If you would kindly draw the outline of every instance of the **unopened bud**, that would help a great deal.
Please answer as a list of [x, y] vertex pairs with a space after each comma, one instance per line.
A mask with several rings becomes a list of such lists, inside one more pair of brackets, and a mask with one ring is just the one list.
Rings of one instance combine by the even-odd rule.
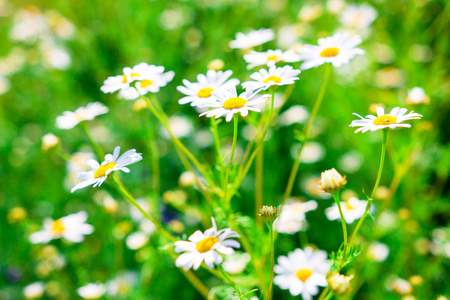
[[268, 206], [264, 205], [260, 210], [258, 214], [259, 217], [263, 219], [263, 221], [270, 223], [274, 221], [278, 216], [279, 215], [279, 211], [276, 207], [272, 206]]
[[345, 186], [347, 182], [345, 176], [343, 176], [336, 171], [336, 169], [332, 168], [321, 173], [321, 179], [319, 183], [319, 188], [325, 192], [330, 193], [338, 192], [337, 191]]
[[350, 281], [353, 279], [354, 275], [347, 276], [337, 273], [332, 274], [327, 280], [331, 289], [334, 294], [339, 295], [347, 295], [351, 290], [351, 286]]

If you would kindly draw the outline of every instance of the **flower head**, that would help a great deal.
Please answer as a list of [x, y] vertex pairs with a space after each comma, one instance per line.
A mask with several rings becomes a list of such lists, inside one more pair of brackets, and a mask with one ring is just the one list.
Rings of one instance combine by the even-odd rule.
[[302, 71], [293, 69], [291, 66], [286, 66], [277, 68], [276, 66], [271, 66], [268, 71], [266, 69], [262, 69], [249, 76], [255, 81], [248, 81], [243, 83], [242, 86], [245, 88], [250, 87], [256, 90], [261, 89], [266, 90], [272, 86], [277, 86], [294, 84], [295, 80], [300, 79], [296, 76]]
[[[123, 74], [109, 77], [105, 80], [103, 85], [100, 90], [105, 93], [112, 93], [118, 91], [120, 96], [127, 100], [133, 100], [139, 98], [140, 95], [144, 95], [149, 92], [155, 93], [159, 92], [160, 88], [165, 86], [168, 82], [172, 81], [175, 74], [172, 70], [164, 73], [165, 68], [161, 66], [150, 65], [146, 63], [141, 63], [131, 68], [127, 67], [123, 69]], [[132, 85], [134, 82], [134, 88]]]
[[419, 87], [415, 87], [408, 91], [408, 95], [406, 99], [406, 103], [409, 104], [413, 105], [422, 104], [429, 104], [430, 100], [430, 99], [428, 95], [427, 96], [423, 88]]
[[74, 127], [82, 121], [91, 120], [100, 115], [105, 114], [109, 111], [108, 107], [99, 102], [93, 102], [84, 107], [80, 107], [73, 112], [69, 111], [65, 111], [62, 115], [56, 118], [56, 126], [61, 129], [70, 129]]
[[311, 200], [306, 202], [295, 201], [291, 201], [286, 204], [282, 206], [281, 212], [279, 216], [275, 221], [273, 226], [276, 231], [280, 233], [291, 234], [301, 231], [305, 230], [307, 225], [306, 220], [306, 212], [312, 211], [316, 209], [318, 205], [316, 201]]
[[185, 79], [183, 81], [184, 86], [178, 86], [177, 90], [182, 93], [186, 96], [178, 100], [179, 104], [184, 104], [191, 103], [191, 106], [195, 106], [216, 100], [215, 99], [212, 94], [214, 91], [219, 90], [228, 86], [235, 86], [239, 84], [239, 79], [228, 79], [232, 74], [231, 70], [224, 71], [219, 71], [209, 70], [205, 75], [200, 73], [197, 77], [197, 82], [192, 83]]
[[102, 284], [90, 283], [86, 285], [77, 289], [77, 292], [80, 297], [84, 299], [98, 299], [102, 297], [105, 293], [106, 289], [104, 285]]
[[352, 28], [356, 28], [360, 30], [367, 30], [371, 23], [376, 19], [377, 15], [377, 11], [373, 7], [365, 3], [360, 5], [350, 5], [345, 8], [340, 17], [340, 21], [345, 27]]
[[356, 55], [361, 55], [365, 52], [361, 49], [355, 47], [363, 41], [359, 35], [351, 36], [351, 32], [339, 32], [330, 37], [318, 39], [318, 45], [304, 45], [299, 51], [299, 56], [303, 62], [300, 69], [304, 70], [319, 66], [326, 63], [331, 63], [335, 67], [339, 67], [344, 64], [346, 64]]
[[415, 119], [419, 119], [423, 116], [412, 111], [406, 115], [407, 109], [398, 107], [393, 108], [389, 114], [385, 114], [385, 110], [381, 107], [377, 107], [377, 116], [367, 115], [365, 118], [355, 113], [352, 113], [362, 119], [358, 120], [353, 120], [349, 127], [361, 127], [356, 130], [355, 133], [362, 132], [364, 133], [370, 130], [373, 132], [377, 130], [387, 128], [394, 129], [398, 127], [404, 127], [409, 128], [412, 126], [409, 124], [403, 124], [404, 121], [409, 120]]
[[59, 145], [60, 141], [60, 140], [58, 137], [51, 133], [46, 133], [41, 139], [42, 145], [42, 149], [43, 151], [47, 151]]
[[249, 111], [253, 111], [260, 112], [261, 110], [255, 106], [264, 102], [271, 96], [267, 94], [262, 95], [258, 95], [259, 90], [255, 92], [250, 88], [246, 88], [246, 90], [238, 96], [235, 85], [222, 90], [213, 92], [213, 96], [219, 101], [209, 102], [204, 104], [203, 107], [214, 108], [199, 115], [201, 116], [205, 115], [208, 117], [215, 117], [216, 119], [226, 114], [226, 121], [229, 122], [233, 118], [234, 114], [239, 113], [244, 117], [247, 116]]
[[279, 210], [276, 207], [272, 206], [268, 206], [264, 205], [260, 210], [258, 214], [258, 216], [264, 220], [266, 222], [272, 222], [277, 218], [279, 214]]
[[346, 276], [338, 273], [334, 273], [327, 280], [333, 293], [337, 295], [346, 295], [350, 293], [351, 289], [351, 285], [350, 281], [353, 279], [354, 275]]
[[[351, 224], [356, 220], [362, 217], [365, 211], [367, 205], [367, 201], [357, 199], [355, 196], [345, 201], [340, 202], [341, 209], [345, 219], [346, 223]], [[334, 205], [325, 210], [326, 217], [330, 220], [340, 220], [340, 215], [338, 207], [336, 203], [332, 204]], [[371, 212], [373, 212], [374, 208], [372, 205]]]
[[249, 64], [246, 69], [251, 69], [257, 66], [265, 65], [268, 67], [274, 66], [275, 64], [279, 62], [284, 61], [284, 55], [285, 55], [282, 50], [277, 49], [275, 50], [268, 50], [265, 52], [250, 51], [250, 53], [244, 55], [244, 60]]
[[236, 241], [228, 238], [239, 237], [241, 236], [229, 228], [218, 230], [214, 218], [211, 218], [213, 227], [207, 230], [203, 234], [199, 229], [189, 237], [189, 241], [179, 241], [175, 242], [175, 252], [185, 252], [179, 256], [176, 261], [176, 267], [182, 267], [186, 270], [192, 269], [197, 270], [200, 266], [203, 260], [208, 268], [214, 268], [214, 264], [218, 264], [222, 263], [223, 259], [219, 253], [230, 255], [234, 253], [234, 248], [239, 248], [240, 244]]
[[329, 265], [327, 261], [327, 252], [319, 250], [314, 250], [310, 247], [306, 247], [304, 250], [300, 249], [297, 249], [289, 253], [287, 257], [283, 256], [278, 257], [277, 264], [274, 269], [274, 270], [278, 275], [274, 277], [274, 283], [284, 290], [289, 290], [292, 296], [302, 295], [302, 299], [307, 300], [311, 300], [314, 295], [318, 294], [319, 291], [318, 286], [327, 286], [326, 274], [329, 269]]
[[77, 213], [66, 216], [56, 220], [48, 219], [44, 220], [44, 226], [43, 230], [34, 233], [30, 235], [30, 239], [31, 243], [35, 244], [40, 243], [47, 243], [54, 239], [58, 239], [62, 237], [70, 241], [77, 243], [84, 241], [84, 235], [90, 235], [93, 231], [93, 226], [85, 223], [88, 217], [87, 213], [83, 211]]
[[335, 168], [332, 168], [321, 173], [321, 179], [319, 183], [319, 186], [321, 190], [327, 193], [333, 193], [337, 191], [346, 185], [347, 182], [346, 177], [339, 174]]
[[90, 171], [86, 172], [82, 172], [77, 175], [77, 179], [85, 180], [74, 186], [71, 191], [72, 193], [77, 190], [85, 187], [91, 185], [94, 187], [100, 186], [107, 178], [110, 173], [119, 170], [128, 173], [131, 171], [125, 166], [138, 162], [142, 160], [142, 156], [140, 153], [136, 153], [136, 150], [134, 149], [129, 150], [119, 156], [120, 152], [120, 146], [116, 146], [114, 150], [113, 154], [109, 154], [105, 155], [104, 161], [100, 164], [95, 160], [91, 159], [87, 163], [91, 169]]
[[253, 31], [246, 34], [239, 32], [236, 35], [236, 39], [229, 42], [230, 48], [237, 49], [248, 49], [265, 43], [270, 41], [274, 39], [275, 35], [272, 29], [261, 29]]

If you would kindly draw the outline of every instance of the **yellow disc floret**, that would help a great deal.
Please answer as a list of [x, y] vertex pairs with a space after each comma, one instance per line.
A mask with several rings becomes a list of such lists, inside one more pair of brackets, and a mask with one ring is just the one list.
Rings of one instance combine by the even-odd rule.
[[153, 81], [151, 80], [146, 80], [148, 79], [140, 81], [139, 86], [140, 84], [140, 88], [145, 88], [153, 84]]
[[373, 120], [373, 124], [378, 125], [388, 125], [395, 124], [397, 120], [397, 117], [394, 117], [390, 115], [383, 115]]
[[270, 76], [263, 81], [265, 83], [269, 83], [271, 81], [276, 83], [280, 83], [281, 82], [281, 78], [277, 76]]
[[204, 239], [197, 243], [196, 250], [201, 253], [204, 253], [210, 251], [212, 248], [219, 240], [217, 237], [208, 237]]
[[207, 98], [211, 96], [211, 93], [215, 90], [209, 87], [205, 87], [205, 88], [200, 89], [198, 92], [197, 96], [200, 98]]
[[235, 109], [242, 108], [247, 102], [248, 101], [240, 97], [234, 97], [227, 100], [223, 103], [223, 108], [231, 110], [231, 109]]
[[62, 221], [59, 219], [53, 222], [51, 229], [55, 234], [62, 234], [65, 230], [65, 228]]
[[320, 54], [321, 57], [334, 57], [338, 55], [339, 53], [339, 49], [335, 47], [328, 47], [330, 48], [326, 48], [321, 51]]
[[313, 274], [313, 271], [309, 269], [301, 269], [296, 272], [297, 279], [298, 278], [300, 280], [304, 282]]
[[106, 173], [108, 170], [113, 168], [116, 164], [115, 162], [111, 162], [100, 166], [96, 171], [94, 174], [94, 178], [98, 178], [103, 177], [107, 174]]
[[267, 55], [267, 60], [270, 61], [275, 61], [279, 58], [278, 57], [277, 55], [269, 55], [268, 57]]

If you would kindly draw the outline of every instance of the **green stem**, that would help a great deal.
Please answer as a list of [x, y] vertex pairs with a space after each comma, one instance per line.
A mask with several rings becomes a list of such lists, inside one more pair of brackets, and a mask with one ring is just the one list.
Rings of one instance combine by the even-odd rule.
[[[259, 210], [262, 206], [263, 200], [263, 173], [264, 165], [263, 167], [264, 161], [264, 148], [262, 147], [260, 151], [258, 153], [256, 157], [255, 172], [255, 216], [257, 216]], [[262, 222], [261, 218], [256, 218], [257, 224], [261, 226]]]
[[211, 131], [213, 134], [215, 146], [216, 154], [216, 164], [219, 164], [217, 165], [222, 166], [221, 146], [220, 139], [218, 132], [218, 130], [216, 120], [215, 118], [210, 118], [210, 127]]
[[[152, 179], [152, 185], [154, 193], [154, 200], [156, 204], [160, 203], [159, 202], [160, 190], [160, 171], [159, 154], [159, 150], [156, 139], [155, 134], [155, 129], [152, 123], [152, 120], [149, 120], [148, 133], [149, 131], [150, 147], [151, 151], [150, 155], [151, 157]], [[159, 212], [159, 209], [157, 205], [157, 208]]]
[[304, 139], [298, 151], [297, 156], [294, 163], [289, 176], [287, 185], [283, 196], [282, 205], [284, 205], [287, 199], [290, 197], [295, 180], [301, 161], [301, 157], [304, 146], [307, 142], [310, 134], [310, 129], [321, 105], [326, 88], [330, 77], [331, 71], [331, 65], [327, 65], [325, 68], [325, 73], [323, 82], [317, 98], [316, 100], [310, 116], [306, 125], [304, 129]]
[[318, 300], [325, 300], [323, 299], [327, 296], [328, 297], [327, 295], [329, 291], [329, 286], [327, 286], [322, 292], [320, 295]]
[[177, 241], [176, 240], [172, 235], [163, 228], [161, 224], [148, 214], [136, 201], [126, 188], [121, 182], [121, 181], [117, 179], [113, 176], [110, 176], [109, 179], [112, 184], [124, 198], [128, 201], [134, 206], [148, 219], [154, 224], [157, 229], [158, 230], [170, 240], [173, 242]]
[[85, 133], [87, 138], [94, 150], [98, 157], [100, 161], [100, 164], [103, 160], [105, 155], [102, 149], [99, 145], [95, 140], [86, 121], [84, 121], [80, 123]]
[[349, 244], [350, 248], [353, 244], [356, 235], [370, 210], [375, 194], [380, 182], [384, 164], [386, 151], [386, 146], [388, 131], [390, 129], [382, 129], [383, 133], [382, 146], [380, 162], [379, 168], [375, 184], [370, 197], [368, 200], [365, 211], [363, 215], [357, 224], [357, 225], [352, 235]]
[[228, 274], [225, 270], [222, 265], [218, 265], [218, 267], [221, 272], [230, 285], [231, 285], [238, 295], [240, 300], [246, 300], [246, 298], [240, 290], [236, 283], [233, 280]]
[[229, 176], [230, 166], [232, 166], [233, 162], [236, 145], [237, 140], [238, 124], [239, 119], [237, 115], [235, 115], [234, 118], [234, 122], [233, 139], [231, 152], [230, 159], [225, 171], [225, 179], [223, 188], [224, 194], [224, 198], [227, 209], [229, 209], [229, 205], [230, 205], [227, 197]]
[[343, 238], [344, 244], [343, 253], [343, 257], [341, 261], [341, 264], [345, 261], [347, 252], [347, 244], [348, 246], [347, 239], [347, 228], [345, 219], [341, 208], [340, 199], [340, 191], [336, 191], [338, 192], [332, 194], [333, 197], [338, 207], [341, 219], [342, 228], [343, 232]]
[[270, 277], [268, 294], [266, 299], [269, 300], [271, 300], [272, 296], [273, 283], [274, 267], [274, 242], [273, 227], [273, 223], [271, 222], [270, 224], [268, 223], [269, 230], [271, 242], [271, 270]]

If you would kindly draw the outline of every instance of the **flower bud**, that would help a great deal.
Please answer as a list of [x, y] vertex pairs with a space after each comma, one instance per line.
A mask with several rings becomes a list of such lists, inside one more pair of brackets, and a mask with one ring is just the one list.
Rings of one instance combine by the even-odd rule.
[[42, 150], [47, 151], [52, 148], [58, 145], [60, 141], [58, 137], [53, 134], [49, 133], [42, 137]]
[[353, 279], [354, 275], [347, 276], [337, 273], [332, 274], [327, 280], [331, 289], [334, 294], [339, 295], [347, 295], [351, 290], [351, 286], [350, 281]]
[[346, 185], [347, 181], [345, 176], [343, 176], [336, 171], [336, 169], [332, 168], [321, 173], [321, 179], [319, 183], [319, 186], [322, 191], [329, 193], [333, 193], [337, 191]]
[[272, 206], [268, 206], [264, 205], [260, 210], [258, 214], [259, 217], [263, 219], [264, 222], [272, 223], [278, 216], [279, 215], [279, 211], [276, 207]]

